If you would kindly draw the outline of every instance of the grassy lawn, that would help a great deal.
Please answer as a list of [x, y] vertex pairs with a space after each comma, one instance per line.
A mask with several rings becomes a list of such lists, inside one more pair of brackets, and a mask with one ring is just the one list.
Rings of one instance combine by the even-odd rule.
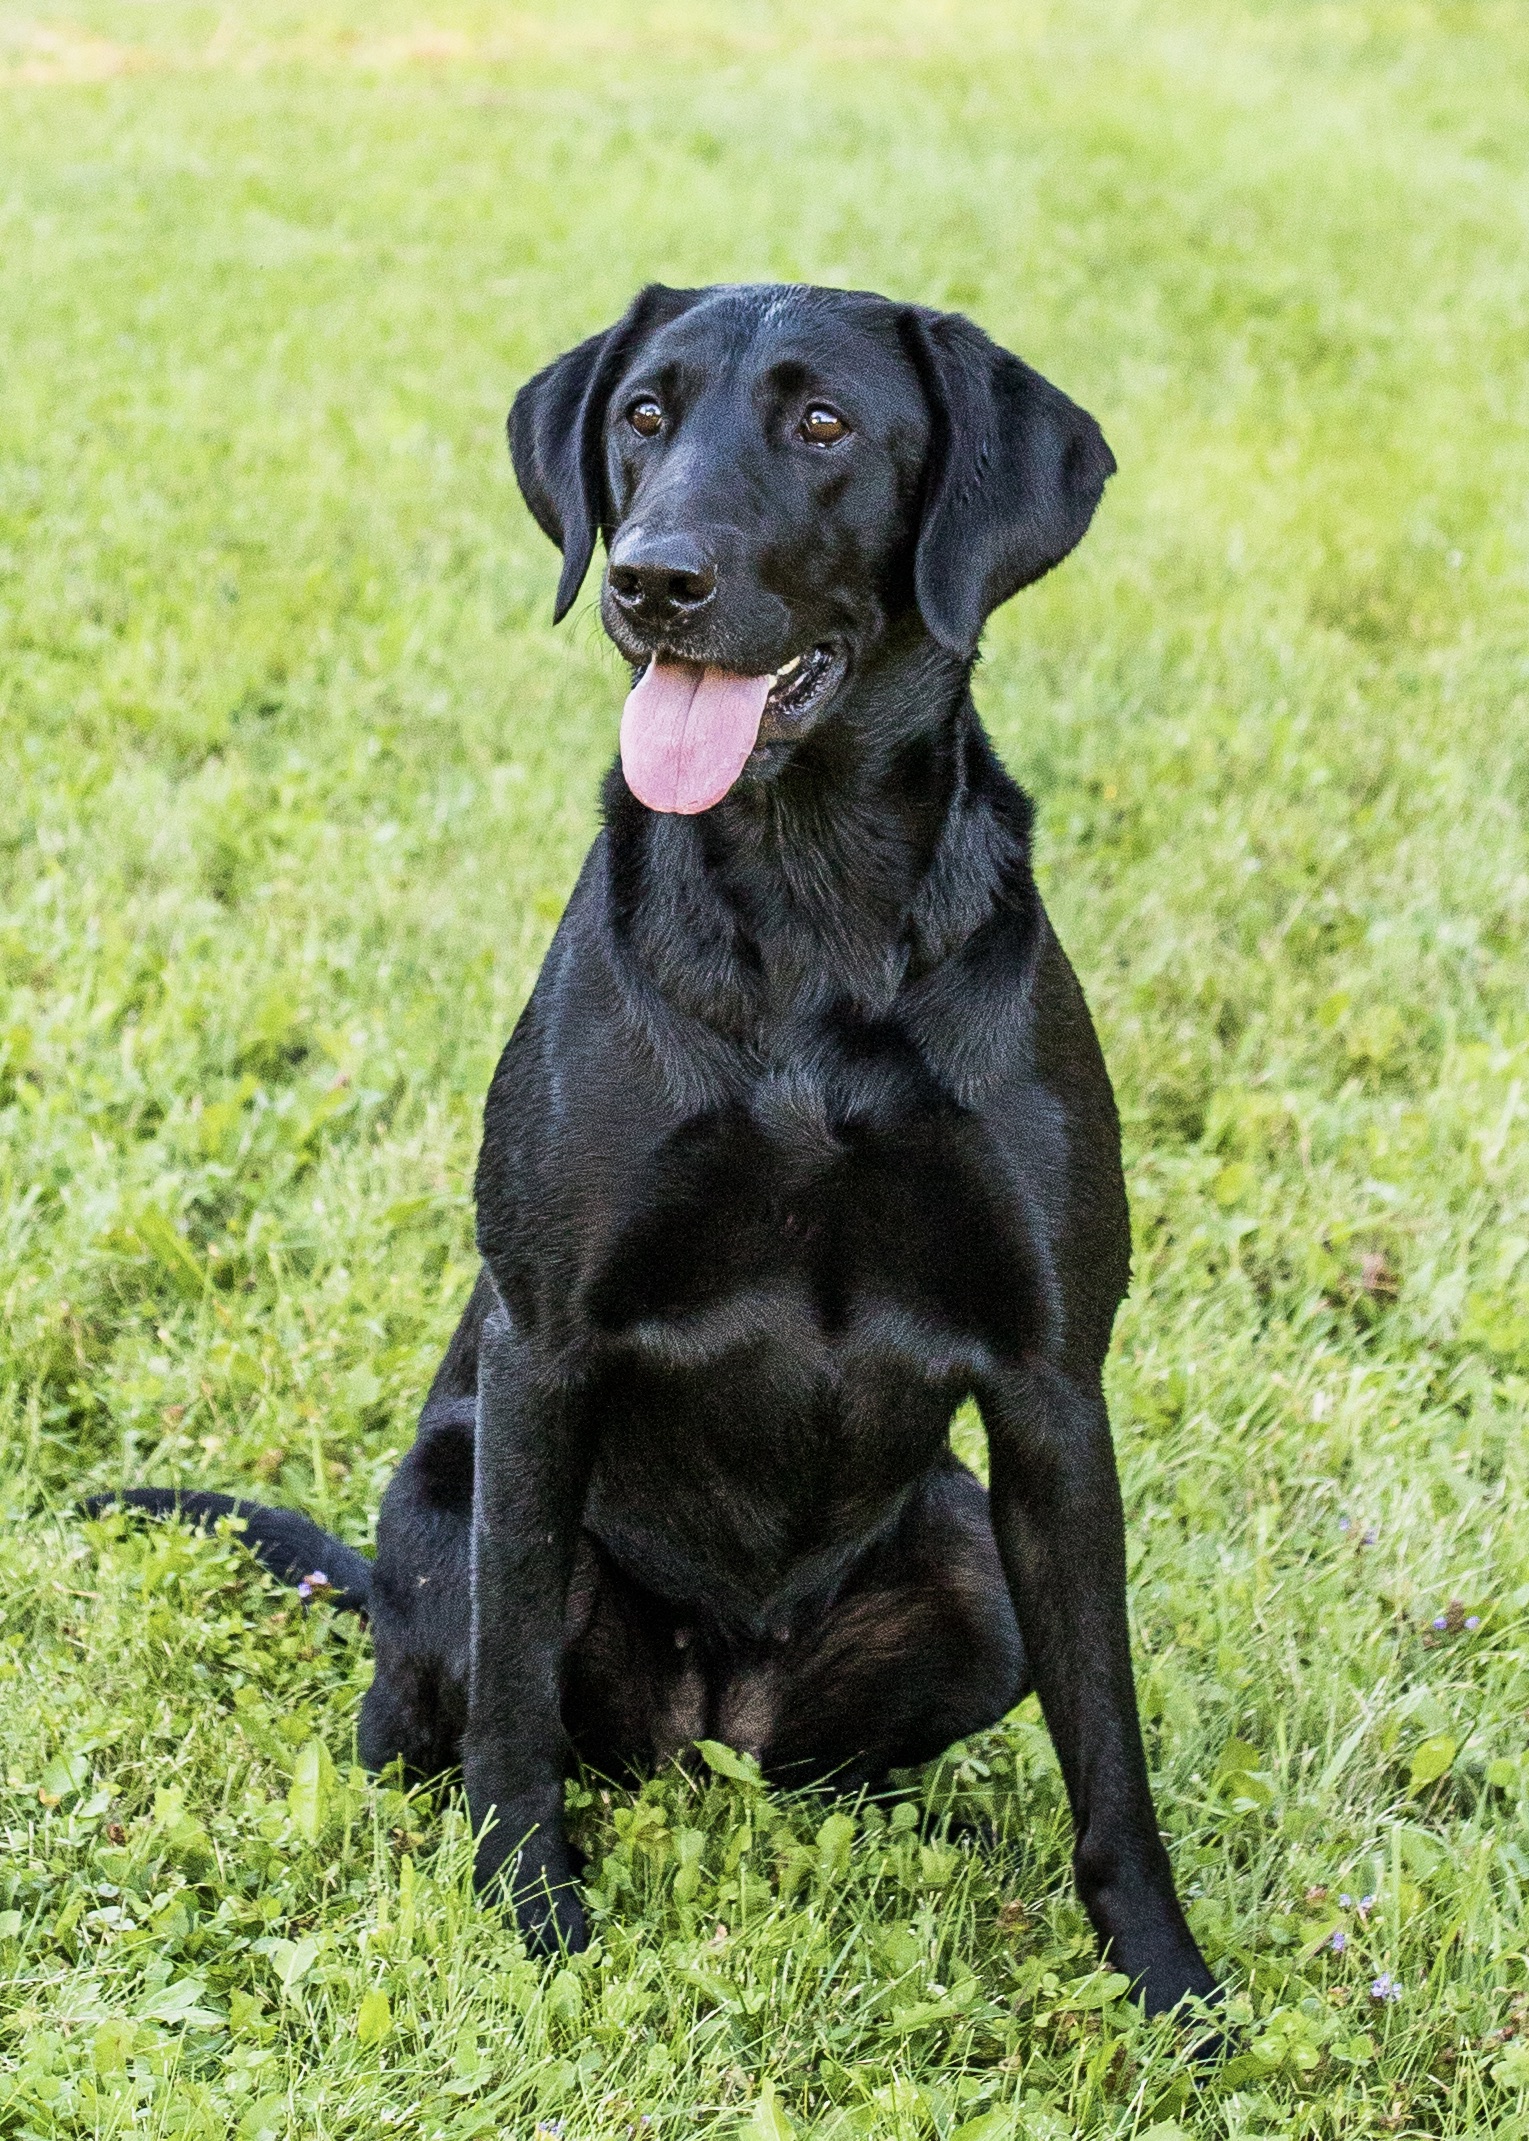
[[[0, 11], [0, 1612], [0, 2136], [341, 2137], [831, 2137], [1529, 2135], [1529, 960], [1529, 12], [1510, 0], [693, 0], [416, 1], [23, 0]], [[543, 1970], [470, 1901], [460, 1808], [370, 1782], [352, 1764], [365, 1638], [260, 1579], [235, 1541], [71, 1517], [76, 1489], [144, 1479], [253, 1486], [361, 1539], [474, 1272], [469, 1189], [483, 1091], [587, 845], [624, 684], [587, 603], [553, 635], [554, 558], [514, 496], [501, 431], [512, 388], [651, 277], [845, 281], [968, 310], [1099, 414], [1123, 468], [1079, 556], [995, 621], [978, 702], [1039, 807], [1042, 885], [1099, 1019], [1126, 1121], [1138, 1267], [1111, 1374], [1132, 1531], [1139, 1673], [1160, 1805], [1196, 1928], [1244, 2023], [1242, 2052], [1203, 2083], [1100, 1973], [1071, 1891], [1060, 1780], [1034, 1707], [853, 1816], [723, 1776], [572, 1790], [599, 1939], [574, 1965]]]

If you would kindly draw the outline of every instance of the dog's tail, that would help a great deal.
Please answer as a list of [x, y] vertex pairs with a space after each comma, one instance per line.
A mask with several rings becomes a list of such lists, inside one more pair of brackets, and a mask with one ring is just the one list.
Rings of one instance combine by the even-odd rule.
[[316, 1594], [338, 1608], [360, 1612], [368, 1611], [373, 1571], [371, 1561], [296, 1510], [269, 1507], [220, 1493], [164, 1488], [139, 1488], [96, 1494], [80, 1505], [89, 1516], [98, 1516], [115, 1507], [138, 1510], [154, 1516], [173, 1517], [207, 1531], [224, 1516], [244, 1520], [243, 1542], [271, 1574], [299, 1588], [305, 1597]]

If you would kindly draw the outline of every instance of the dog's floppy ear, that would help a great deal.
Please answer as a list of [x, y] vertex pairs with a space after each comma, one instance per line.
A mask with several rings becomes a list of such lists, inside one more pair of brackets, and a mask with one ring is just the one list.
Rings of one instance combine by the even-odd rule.
[[1060, 562], [1082, 538], [1116, 463], [1096, 421], [1059, 390], [960, 316], [907, 306], [902, 313], [903, 342], [923, 385], [931, 416], [931, 436], [915, 562], [915, 593], [925, 624], [939, 642], [955, 653], [972, 654], [989, 612]]
[[608, 399], [622, 368], [643, 334], [680, 316], [702, 293], [652, 284], [640, 292], [620, 321], [576, 346], [535, 375], [515, 396], [508, 422], [510, 451], [517, 482], [538, 526], [564, 553], [554, 612], [555, 624], [568, 612], [585, 578], [605, 512], [602, 437]]

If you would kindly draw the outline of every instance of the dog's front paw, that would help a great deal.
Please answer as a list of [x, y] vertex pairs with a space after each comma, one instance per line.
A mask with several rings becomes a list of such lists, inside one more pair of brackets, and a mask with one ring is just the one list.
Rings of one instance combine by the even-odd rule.
[[534, 1885], [523, 1885], [517, 1880], [515, 1891], [515, 1908], [518, 1927], [530, 1953], [538, 1957], [582, 1952], [588, 1945], [589, 1935], [584, 1908], [571, 1881], [552, 1888], [543, 1871]]
[[480, 1841], [474, 1865], [474, 1886], [484, 1902], [509, 1902], [513, 1907], [517, 1925], [532, 1955], [547, 1956], [558, 1952], [579, 1953], [589, 1945], [587, 1923], [564, 1850], [538, 1849], [535, 1836], [517, 1850], [491, 1829]]
[[1185, 1928], [1180, 1938], [1153, 1942], [1145, 1954], [1135, 1957], [1136, 1967], [1117, 1961], [1118, 1943], [1110, 1948], [1110, 1966], [1127, 1969], [1133, 1980], [1132, 1991], [1148, 2016], [1171, 2015], [1178, 2027], [1183, 2051], [1196, 2067], [1206, 2068], [1218, 2065], [1240, 2049], [1238, 2037], [1224, 2018], [1225, 1989], [1218, 1985]]

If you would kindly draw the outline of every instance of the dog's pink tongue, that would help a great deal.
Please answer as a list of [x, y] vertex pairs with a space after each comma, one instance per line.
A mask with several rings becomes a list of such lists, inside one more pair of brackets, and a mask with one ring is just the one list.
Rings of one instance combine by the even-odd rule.
[[621, 762], [629, 788], [649, 809], [690, 815], [709, 809], [730, 790], [754, 747], [771, 680], [770, 676], [750, 677], [677, 661], [654, 659], [626, 701], [620, 729]]

